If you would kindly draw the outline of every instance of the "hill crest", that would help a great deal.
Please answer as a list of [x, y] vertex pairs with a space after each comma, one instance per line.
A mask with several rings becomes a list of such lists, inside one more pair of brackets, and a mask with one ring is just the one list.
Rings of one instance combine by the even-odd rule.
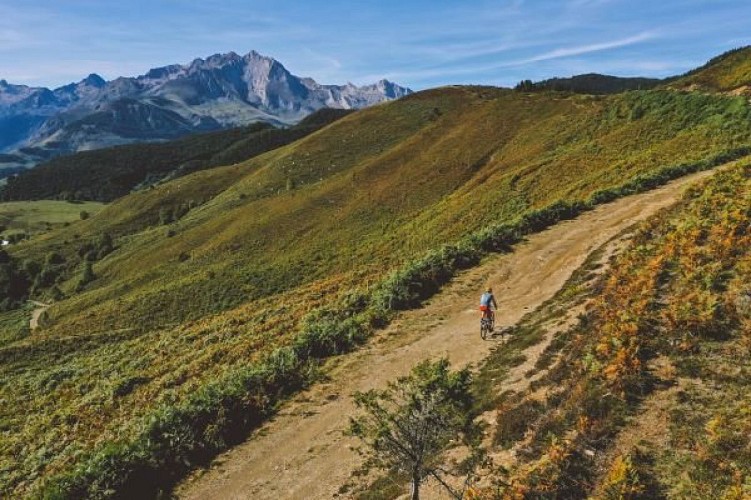
[[751, 96], [751, 46], [745, 46], [728, 51], [709, 60], [706, 64], [671, 81], [668, 86], [675, 89], [686, 90], [694, 90], [729, 93], [731, 94]]

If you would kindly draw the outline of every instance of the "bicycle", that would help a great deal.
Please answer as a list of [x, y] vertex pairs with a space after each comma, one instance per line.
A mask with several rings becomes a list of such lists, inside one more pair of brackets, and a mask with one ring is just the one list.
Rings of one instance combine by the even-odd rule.
[[494, 317], [491, 315], [484, 316], [481, 318], [480, 327], [480, 333], [483, 340], [487, 339], [488, 335], [492, 334], [494, 329]]

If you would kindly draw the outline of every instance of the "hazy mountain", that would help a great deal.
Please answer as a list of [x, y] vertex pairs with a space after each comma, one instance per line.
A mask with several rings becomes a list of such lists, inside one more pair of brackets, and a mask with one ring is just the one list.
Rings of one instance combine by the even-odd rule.
[[252, 51], [243, 57], [233, 52], [195, 60], [186, 65], [172, 65], [153, 69], [136, 78], [119, 78], [108, 82], [94, 73], [81, 81], [52, 90], [16, 85], [0, 80], [0, 154], [0, 167], [36, 163], [60, 154], [135, 142], [168, 140], [190, 133], [243, 125], [260, 121], [279, 125], [295, 123], [320, 108], [358, 109], [409, 94], [410, 90], [385, 80], [361, 87], [349, 83], [345, 85], [322, 85], [309, 78], [301, 78], [292, 74], [278, 61]]

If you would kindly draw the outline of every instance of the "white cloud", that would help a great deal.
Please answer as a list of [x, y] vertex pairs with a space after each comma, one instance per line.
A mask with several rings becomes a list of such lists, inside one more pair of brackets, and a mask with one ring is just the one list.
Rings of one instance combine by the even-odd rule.
[[656, 38], [655, 34], [651, 32], [643, 32], [633, 36], [617, 40], [606, 42], [595, 43], [570, 47], [559, 48], [525, 59], [515, 62], [520, 65], [549, 60], [580, 55], [629, 46]]

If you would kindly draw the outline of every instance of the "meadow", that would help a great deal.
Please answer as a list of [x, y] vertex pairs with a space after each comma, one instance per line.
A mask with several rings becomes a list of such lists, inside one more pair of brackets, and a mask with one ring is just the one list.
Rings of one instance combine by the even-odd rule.
[[43, 201], [31, 201], [9, 202], [0, 203], [0, 224], [6, 228], [2, 233], [9, 234], [22, 233], [32, 235], [48, 231], [79, 220], [83, 211], [88, 216], [95, 215], [103, 208], [105, 204], [94, 202], [86, 202], [74, 203], [59, 201], [41, 200]]

